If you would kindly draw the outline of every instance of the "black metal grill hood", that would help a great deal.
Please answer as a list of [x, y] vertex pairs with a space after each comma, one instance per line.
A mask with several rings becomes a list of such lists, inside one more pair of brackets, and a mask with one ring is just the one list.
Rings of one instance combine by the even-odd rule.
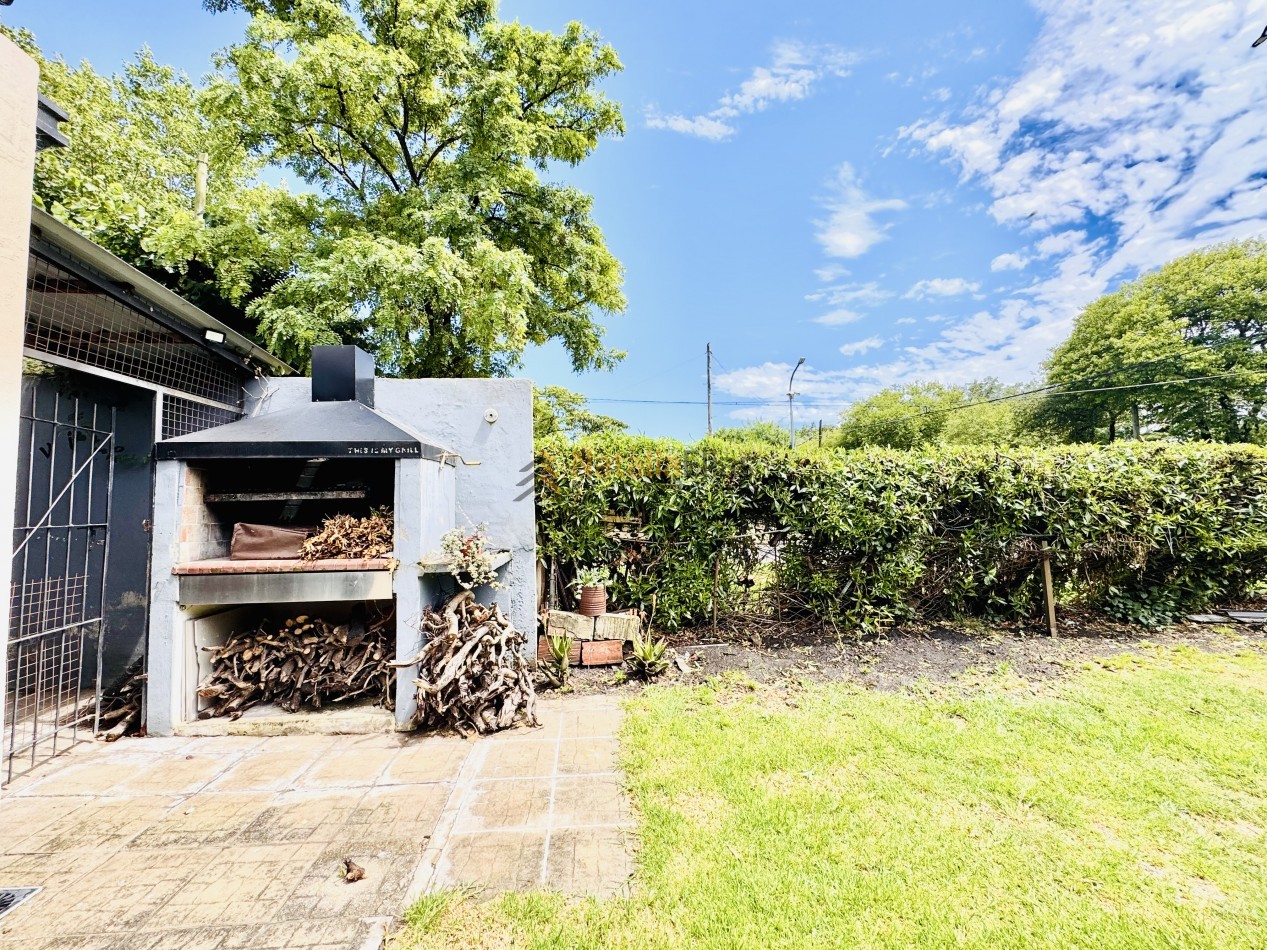
[[453, 463], [451, 455], [440, 448], [423, 442], [418, 436], [374, 409], [374, 363], [371, 356], [355, 346], [321, 346], [312, 348], [311, 403], [249, 418], [156, 443], [156, 457], [160, 460], [254, 458], [425, 458]]

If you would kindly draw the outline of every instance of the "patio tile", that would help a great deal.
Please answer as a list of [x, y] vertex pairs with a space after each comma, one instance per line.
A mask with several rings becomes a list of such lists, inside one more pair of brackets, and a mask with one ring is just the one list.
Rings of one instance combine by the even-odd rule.
[[631, 831], [620, 828], [602, 828], [598, 829], [556, 829], [550, 836], [545, 886], [550, 889], [570, 894], [589, 896], [606, 896], [616, 892], [629, 880], [633, 867], [631, 848]]
[[463, 800], [454, 827], [456, 834], [508, 828], [531, 829], [545, 829], [549, 823], [553, 784], [552, 779], [508, 779], [476, 782]]
[[559, 746], [558, 771], [560, 775], [611, 772], [615, 770], [617, 765], [618, 741], [614, 738], [590, 738], [586, 739], [561, 739]]
[[450, 782], [456, 779], [461, 768], [474, 747], [472, 742], [460, 738], [437, 737], [429, 741], [415, 741], [403, 747], [388, 764], [379, 779], [379, 785], [391, 785], [442, 782]]
[[298, 776], [316, 762], [317, 754], [308, 750], [279, 750], [247, 754], [205, 787], [207, 792], [235, 792], [283, 791], [292, 788]]
[[496, 832], [472, 834], [454, 834], [441, 861], [441, 879], [445, 886], [471, 886], [483, 891], [524, 890], [541, 886], [546, 832], [533, 831], [529, 832]]
[[557, 741], [539, 741], [507, 742], [488, 745], [485, 756], [477, 773], [477, 778], [530, 778], [547, 777], [554, 773], [558, 749]]
[[631, 813], [618, 775], [561, 777], [557, 781], [553, 822], [553, 828], [584, 826], [624, 824], [631, 822]]

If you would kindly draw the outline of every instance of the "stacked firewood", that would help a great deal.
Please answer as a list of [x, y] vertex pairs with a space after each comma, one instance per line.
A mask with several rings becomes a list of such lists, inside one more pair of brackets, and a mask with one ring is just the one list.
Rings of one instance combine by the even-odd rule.
[[255, 629], [233, 634], [223, 646], [203, 648], [212, 653], [212, 672], [197, 688], [197, 696], [210, 704], [198, 714], [200, 718], [227, 716], [234, 720], [256, 704], [273, 703], [292, 713], [305, 706], [318, 710], [323, 704], [364, 697], [389, 708], [393, 706], [395, 675], [390, 665], [395, 635], [394, 613], [388, 613], [338, 624], [301, 614], [280, 623], [264, 620]]
[[[142, 659], [138, 659], [127, 668], [121, 680], [102, 694], [97, 737], [111, 743], [123, 736], [132, 734], [140, 730], [142, 702], [146, 677]], [[91, 709], [86, 714], [91, 717]]]
[[306, 560], [337, 559], [381, 558], [391, 553], [394, 547], [393, 516], [389, 509], [376, 509], [369, 516], [362, 518], [344, 514], [332, 516], [325, 519], [321, 528], [302, 542], [300, 557]]
[[415, 680], [418, 708], [413, 721], [424, 728], [451, 727], [464, 734], [487, 733], [508, 728], [520, 720], [531, 727], [539, 724], [535, 715], [535, 695], [531, 673], [523, 654], [524, 637], [501, 612], [497, 605], [477, 605], [471, 591], [463, 591], [451, 599], [440, 611], [427, 608], [423, 620], [427, 640], [418, 657], [394, 664], [404, 668], [419, 664], [419, 676]]

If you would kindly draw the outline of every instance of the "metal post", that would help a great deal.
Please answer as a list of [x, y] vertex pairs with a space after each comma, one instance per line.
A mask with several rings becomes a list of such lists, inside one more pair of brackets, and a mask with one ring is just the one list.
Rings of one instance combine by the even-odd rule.
[[1044, 590], [1044, 595], [1049, 635], [1054, 638], [1058, 636], [1051, 565], [1052, 548], [1045, 540], [1041, 550], [1041, 562]]

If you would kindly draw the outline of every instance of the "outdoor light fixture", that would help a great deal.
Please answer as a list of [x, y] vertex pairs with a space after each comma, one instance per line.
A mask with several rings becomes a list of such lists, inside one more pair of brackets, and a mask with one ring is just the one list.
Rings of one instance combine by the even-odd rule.
[[208, 342], [216, 344], [222, 344], [226, 341], [226, 336], [223, 332], [212, 329], [207, 329], [205, 332], [205, 338]]
[[789, 379], [788, 393], [789, 407], [789, 421], [790, 447], [795, 450], [796, 444], [794, 422], [794, 417], [793, 402], [795, 394], [793, 390], [793, 381], [797, 371], [801, 365], [806, 362], [806, 358], [802, 357], [798, 361]]
[[1265, 27], [1262, 34], [1251, 44], [1251, 48], [1255, 48], [1267, 41], [1267, 27]]

